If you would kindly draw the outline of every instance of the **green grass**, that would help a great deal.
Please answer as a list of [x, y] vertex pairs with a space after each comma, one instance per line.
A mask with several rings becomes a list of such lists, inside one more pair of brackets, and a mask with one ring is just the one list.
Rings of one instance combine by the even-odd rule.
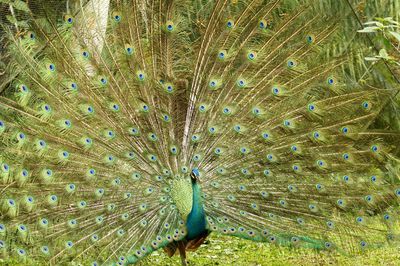
[[[400, 247], [390, 247], [372, 250], [360, 255], [354, 256], [347, 256], [333, 252], [319, 252], [309, 249], [284, 247], [262, 243], [257, 243], [237, 238], [215, 235], [211, 235], [206, 244], [204, 244], [195, 252], [190, 252], [188, 255], [189, 265], [194, 266], [230, 265], [239, 266], [262, 266], [266, 265], [271, 266], [278, 266], [293, 265], [297, 266], [310, 265], [355, 265], [359, 266], [368, 265], [380, 265], [391, 266], [400, 265]], [[180, 266], [180, 256], [175, 256], [171, 258], [167, 257], [164, 251], [160, 250], [153, 253], [139, 263], [139, 266]], [[27, 262], [23, 263], [11, 260], [0, 259], [0, 265], [8, 266], [27, 265], [31, 266], [36, 265], [46, 265], [46, 263], [35, 264]], [[85, 265], [90, 265], [89, 261], [87, 264], [71, 264], [76, 266]]]
[[[331, 252], [319, 252], [309, 249], [283, 247], [261, 243], [256, 243], [246, 240], [230, 237], [213, 235], [209, 239], [209, 243], [201, 246], [196, 252], [192, 252], [188, 254], [189, 265], [232, 265], [261, 266], [266, 265], [270, 266], [293, 265], [358, 265], [400, 265], [400, 247], [391, 247], [374, 250], [355, 256], [347, 256]], [[145, 260], [140, 265], [154, 265], [171, 266], [180, 265], [180, 257], [176, 256], [169, 258], [161, 251], [157, 251], [152, 254]]]

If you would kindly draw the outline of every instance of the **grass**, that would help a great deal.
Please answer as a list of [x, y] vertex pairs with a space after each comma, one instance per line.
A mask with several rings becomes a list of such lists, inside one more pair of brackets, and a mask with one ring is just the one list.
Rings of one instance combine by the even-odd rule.
[[[196, 252], [192, 252], [188, 254], [189, 265], [202, 266], [210, 265], [261, 266], [265, 265], [272, 266], [297, 265], [355, 265], [359, 266], [364, 265], [400, 265], [400, 247], [390, 247], [369, 251], [364, 254], [350, 257], [332, 252], [318, 252], [313, 250], [307, 249], [283, 247], [261, 243], [256, 243], [246, 240], [230, 237], [214, 235], [209, 238], [209, 243], [201, 246]], [[180, 265], [180, 257], [176, 256], [169, 258], [161, 251], [156, 251], [140, 264], [144, 266], [148, 265], [171, 266]]]
[[[217, 235], [211, 235], [207, 243], [202, 245], [196, 252], [192, 252], [188, 254], [189, 265], [192, 266], [232, 265], [237, 266], [262, 266], [266, 265], [271, 266], [279, 266], [292, 265], [296, 266], [321, 265], [355, 265], [359, 266], [368, 265], [377, 265], [394, 266], [400, 265], [400, 247], [390, 247], [373, 250], [357, 256], [347, 256], [332, 252], [319, 252], [309, 249], [284, 247], [262, 243], [257, 243], [237, 238]], [[138, 264], [140, 266], [180, 266], [180, 256], [175, 256], [171, 258], [167, 257], [163, 250], [154, 252]], [[11, 260], [4, 260], [0, 259], [0, 265], [9, 266], [17, 266], [27, 265], [31, 266], [38, 265], [46, 265], [46, 262], [38, 264]], [[77, 266], [84, 265], [90, 265], [90, 262], [82, 264], [75, 263], [71, 265]]]

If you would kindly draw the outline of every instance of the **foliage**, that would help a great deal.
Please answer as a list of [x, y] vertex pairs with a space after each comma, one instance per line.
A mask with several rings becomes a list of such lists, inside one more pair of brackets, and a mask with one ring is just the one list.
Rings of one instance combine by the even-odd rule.
[[[378, 37], [377, 39], [384, 47], [380, 49], [378, 54], [370, 57], [366, 57], [365, 60], [370, 61], [378, 61], [382, 59], [386, 61], [390, 64], [393, 64], [400, 67], [400, 33], [398, 32], [400, 28], [400, 24], [396, 21], [395, 21], [390, 17], [386, 18], [378, 18], [374, 21], [370, 21], [363, 24], [367, 26], [357, 32], [364, 33], [378, 33]], [[393, 51], [393, 55], [389, 55], [386, 49]]]
[[[380, 18], [378, 17], [373, 20], [364, 23], [364, 28], [357, 32], [368, 34], [375, 46], [375, 53], [364, 58], [366, 61], [370, 61], [376, 63], [382, 60], [386, 63], [387, 67], [391, 68], [391, 70], [397, 82], [397, 91], [400, 80], [400, 23], [396, 21], [391, 17]], [[400, 94], [397, 92], [393, 98], [383, 110], [380, 116], [376, 120], [374, 124], [374, 128], [390, 128], [399, 131], [400, 129]]]

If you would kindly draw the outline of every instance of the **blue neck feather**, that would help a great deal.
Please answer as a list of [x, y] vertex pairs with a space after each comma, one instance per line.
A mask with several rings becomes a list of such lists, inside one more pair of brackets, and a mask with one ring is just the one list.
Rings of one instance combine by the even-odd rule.
[[186, 239], [191, 240], [196, 238], [202, 235], [207, 231], [206, 228], [206, 224], [205, 213], [204, 208], [202, 203], [201, 192], [200, 186], [195, 181], [193, 184], [192, 182], [193, 198], [193, 202], [192, 209], [187, 218], [186, 224], [188, 232]]

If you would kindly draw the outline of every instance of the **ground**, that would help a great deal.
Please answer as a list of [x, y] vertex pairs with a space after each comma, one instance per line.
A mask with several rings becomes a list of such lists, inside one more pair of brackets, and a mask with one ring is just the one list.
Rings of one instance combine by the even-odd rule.
[[[202, 266], [208, 265], [262, 266], [266, 265], [270, 266], [299, 265], [355, 265], [359, 266], [364, 265], [400, 265], [400, 247], [392, 247], [374, 250], [367, 253], [351, 257], [334, 253], [318, 252], [308, 249], [301, 249], [285, 247], [280, 247], [263, 243], [254, 243], [250, 241], [237, 238], [218, 236], [209, 237], [209, 243], [201, 246], [196, 252], [188, 253], [189, 265]], [[153, 253], [146, 261], [143, 261], [142, 265], [176, 266], [180, 265], [180, 260], [178, 256], [169, 259], [162, 251]]]
[[[375, 265], [394, 266], [400, 265], [400, 247], [390, 247], [373, 250], [366, 253], [351, 257], [331, 252], [318, 252], [310, 249], [306, 249], [283, 247], [262, 243], [255, 243], [247, 240], [231, 237], [213, 235], [208, 239], [207, 243], [202, 245], [196, 252], [192, 252], [188, 254], [189, 266], [210, 266], [215, 265], [228, 266], [232, 265], [237, 266], [286, 266], [331, 265], [350, 266], [354, 265], [361, 266], [371, 266]], [[150, 255], [137, 266], [181, 266], [179, 256], [168, 258], [163, 251], [157, 251]], [[0, 265], [8, 266], [37, 265], [46, 265], [45, 262], [38, 264], [34, 264], [27, 262], [13, 261], [0, 259]], [[87, 264], [73, 264], [73, 266], [90, 265], [89, 261]]]

